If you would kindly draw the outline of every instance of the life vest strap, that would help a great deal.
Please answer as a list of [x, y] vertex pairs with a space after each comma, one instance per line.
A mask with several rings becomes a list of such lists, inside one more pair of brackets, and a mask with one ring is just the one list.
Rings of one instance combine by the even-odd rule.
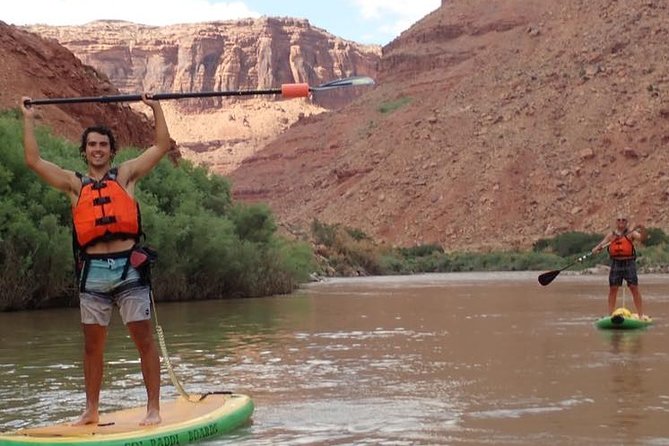
[[90, 266], [90, 262], [84, 257], [86, 256], [81, 256], [80, 258], [82, 263], [81, 265], [83, 270], [78, 278], [79, 282], [79, 290], [81, 293], [85, 292], [85, 288], [89, 272]]
[[129, 269], [131, 265], [130, 259], [130, 255], [132, 254], [128, 254], [128, 256], [122, 272], [121, 279], [122, 280], [126, 280]]
[[102, 181], [97, 181], [96, 183], [95, 181], [91, 187], [93, 190], [99, 190], [107, 187], [107, 186], [106, 182]]
[[100, 206], [111, 203], [111, 197], [107, 196], [102, 196], [104, 197], [98, 197], [93, 200], [93, 205], [96, 206]]
[[129, 257], [133, 250], [126, 250], [122, 251], [110, 253], [90, 254], [82, 250], [82, 256], [87, 260], [91, 259], [94, 260], [120, 259]]
[[117, 221], [115, 216], [105, 216], [99, 218], [95, 220], [95, 225], [98, 226], [112, 224], [116, 222]]

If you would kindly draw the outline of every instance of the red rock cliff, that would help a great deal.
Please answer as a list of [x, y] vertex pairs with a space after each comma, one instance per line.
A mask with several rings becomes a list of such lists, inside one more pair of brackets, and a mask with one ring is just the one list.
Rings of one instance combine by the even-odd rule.
[[[314, 85], [337, 78], [355, 75], [376, 75], [380, 51], [379, 46], [365, 46], [336, 37], [302, 19], [262, 17], [264, 18], [154, 27], [119, 21], [96, 21], [83, 26], [52, 27], [48, 26], [32, 26], [28, 29], [43, 36], [53, 38], [76, 54], [82, 61], [103, 73], [123, 92], [154, 91], [196, 91], [249, 89], [279, 87], [281, 83], [304, 82]], [[221, 98], [188, 102], [193, 107], [207, 107], [221, 104]], [[338, 99], [335, 95], [326, 105], [337, 105]]]
[[[21, 96], [26, 95], [34, 98], [76, 96], [93, 96], [118, 94], [118, 90], [103, 76], [90, 67], [82, 64], [71, 52], [54, 41], [46, 40], [36, 35], [0, 22], [0, 104], [0, 108], [10, 108], [17, 107]], [[56, 133], [75, 141], [79, 139], [83, 128], [98, 123], [103, 123], [113, 129], [121, 145], [145, 146], [151, 143], [153, 131], [150, 124], [144, 116], [123, 105], [77, 104], [78, 105], [44, 106], [38, 107], [38, 114]]]
[[662, 1], [566, 0], [554, 3], [543, 0], [451, 0], [413, 26], [384, 48], [378, 86], [345, 109], [299, 123], [231, 173], [237, 198], [267, 201], [284, 223], [306, 225], [313, 218], [359, 228], [390, 243], [407, 244], [434, 242], [451, 249], [526, 248], [538, 239], [569, 230], [605, 232], [611, 225], [613, 216], [620, 210], [651, 226], [669, 228], [669, 79], [667, 69], [669, 5]]
[[[341, 39], [310, 25], [309, 21], [289, 18], [262, 18], [222, 22], [153, 27], [118, 21], [97, 21], [84, 26], [62, 27], [35, 26], [27, 28], [46, 37], [55, 39], [72, 51], [83, 61], [103, 73], [123, 92], [132, 93], [144, 90], [157, 92], [253, 89], [275, 87], [283, 83], [306, 82], [312, 85], [351, 75], [376, 75], [381, 49], [377, 46], [365, 46]], [[181, 145], [182, 151], [187, 158], [209, 166], [214, 172], [227, 173], [301, 117], [322, 112], [324, 107], [337, 108], [351, 101], [359, 92], [354, 89], [343, 89], [320, 94], [313, 103], [298, 101], [268, 103], [268, 97], [235, 101], [229, 98], [166, 101], [163, 105], [171, 132]]]

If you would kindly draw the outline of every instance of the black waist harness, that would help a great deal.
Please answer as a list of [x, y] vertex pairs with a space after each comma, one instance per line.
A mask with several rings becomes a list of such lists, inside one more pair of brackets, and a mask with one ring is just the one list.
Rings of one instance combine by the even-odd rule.
[[83, 293], [85, 290], [90, 267], [90, 261], [95, 260], [118, 259], [123, 258], [127, 259], [121, 276], [121, 280], [126, 280], [130, 265], [140, 273], [140, 283], [143, 285], [151, 286], [151, 267], [157, 258], [157, 252], [148, 246], [136, 245], [130, 250], [113, 253], [97, 254], [89, 254], [83, 251], [79, 251], [76, 263], [76, 269], [79, 291]]

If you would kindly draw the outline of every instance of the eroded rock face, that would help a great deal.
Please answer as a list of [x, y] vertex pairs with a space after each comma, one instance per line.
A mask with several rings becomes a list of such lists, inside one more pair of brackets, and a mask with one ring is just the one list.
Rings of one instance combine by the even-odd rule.
[[669, 81], [666, 55], [669, 6], [661, 1], [566, 0], [554, 3], [541, 0], [449, 0], [384, 47], [377, 87], [337, 113], [322, 114], [297, 124], [231, 173], [237, 198], [267, 201], [285, 225], [307, 225], [313, 219], [355, 227], [391, 244], [440, 243], [447, 249], [482, 250], [528, 248], [538, 239], [571, 230], [605, 233], [617, 212], [624, 212], [638, 222], [661, 228], [669, 226], [667, 205], [669, 185]]
[[[367, 46], [344, 40], [312, 26], [305, 20], [286, 18], [262, 18], [222, 22], [154, 27], [119, 21], [98, 21], [82, 26], [60, 27], [34, 26], [27, 29], [56, 40], [76, 54], [84, 63], [93, 67], [124, 93], [151, 92], [193, 92], [219, 90], [246, 90], [275, 88], [284, 83], [305, 82], [313, 86], [335, 79], [355, 75], [376, 76], [381, 50], [379, 46]], [[283, 105], [272, 96], [259, 96], [240, 99], [228, 98], [186, 99], [165, 102], [164, 107], [172, 135], [179, 143], [185, 157], [208, 166], [216, 173], [227, 173], [241, 162], [302, 117], [320, 113], [327, 108], [339, 108], [361, 94], [357, 88], [321, 92], [309, 100]], [[264, 105], [269, 101], [277, 103], [272, 106]]]
[[[114, 85], [124, 92], [153, 91], [173, 91], [178, 92], [220, 90], [259, 89], [278, 87], [283, 83], [304, 82], [315, 85], [338, 78], [359, 75], [375, 76], [381, 51], [378, 46], [365, 46], [336, 37], [302, 19], [262, 17], [264, 18], [156, 27], [118, 21], [98, 21], [82, 26], [53, 27], [49, 26], [33, 26], [26, 28], [43, 36], [55, 39], [74, 53], [86, 64], [105, 74]], [[214, 99], [179, 102], [197, 110], [220, 105], [228, 99]], [[332, 107], [342, 104], [347, 97], [329, 95], [321, 105]]]
[[[119, 94], [118, 89], [89, 66], [84, 65], [68, 50], [54, 41], [45, 39], [37, 35], [0, 22], [0, 105], [0, 109], [17, 107], [21, 97], [25, 95], [34, 98], [76, 96], [95, 96]], [[125, 104], [74, 104], [58, 106], [41, 106], [37, 108], [38, 118], [53, 129], [55, 133], [75, 141], [79, 139], [83, 128], [99, 123], [107, 125], [114, 131], [121, 145], [147, 146], [151, 143], [153, 133], [151, 124], [144, 114], [133, 111]]]

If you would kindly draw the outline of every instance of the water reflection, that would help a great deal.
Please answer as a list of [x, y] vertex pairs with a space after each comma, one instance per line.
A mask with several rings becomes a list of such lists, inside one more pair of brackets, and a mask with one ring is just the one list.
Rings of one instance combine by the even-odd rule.
[[614, 354], [619, 354], [638, 355], [642, 353], [644, 336], [646, 336], [647, 329], [642, 329], [638, 330], [600, 330], [601, 336], [607, 341], [608, 341], [611, 347], [610, 351]]
[[[250, 394], [258, 406], [252, 423], [228, 436], [202, 443], [211, 445], [316, 444], [661, 444], [667, 433], [663, 421], [669, 411], [669, 393], [665, 383], [667, 331], [660, 318], [668, 310], [664, 277], [643, 277], [648, 310], [655, 316], [656, 325], [644, 332], [601, 332], [592, 323], [605, 305], [606, 281], [600, 277], [563, 277], [547, 288], [537, 287], [535, 274], [470, 274], [332, 281], [311, 286], [295, 295], [264, 299], [160, 304], [159, 313], [174, 369], [190, 393], [227, 390]], [[0, 315], [0, 430], [63, 420], [78, 414], [84, 404], [77, 309]], [[102, 403], [106, 410], [143, 404], [144, 394], [136, 351], [116, 318], [110, 332]], [[163, 395], [167, 398], [177, 395], [164, 374]]]

